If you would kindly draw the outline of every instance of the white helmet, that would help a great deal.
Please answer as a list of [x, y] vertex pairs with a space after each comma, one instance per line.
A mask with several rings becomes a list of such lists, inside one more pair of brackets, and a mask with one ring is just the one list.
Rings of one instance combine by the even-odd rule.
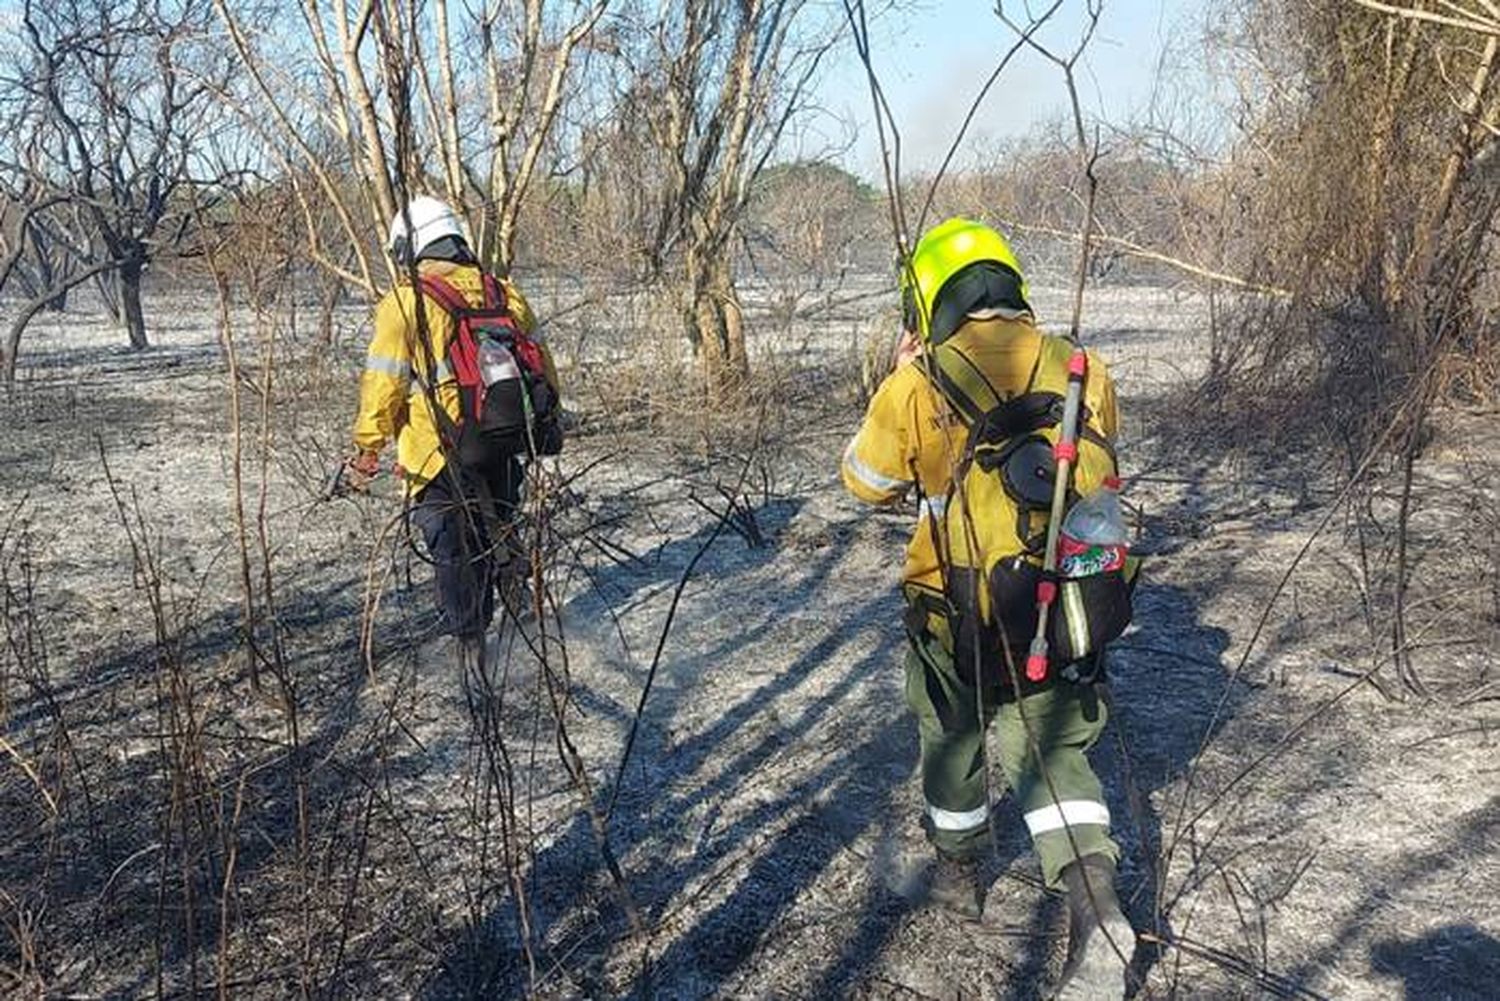
[[[451, 206], [441, 200], [427, 196], [417, 196], [408, 203], [406, 215], [398, 212], [391, 221], [386, 247], [387, 252], [399, 263], [406, 263], [420, 256], [423, 249], [437, 240], [447, 236], [455, 236], [467, 242], [461, 220]], [[407, 214], [410, 219], [413, 235], [408, 234], [406, 219]]]

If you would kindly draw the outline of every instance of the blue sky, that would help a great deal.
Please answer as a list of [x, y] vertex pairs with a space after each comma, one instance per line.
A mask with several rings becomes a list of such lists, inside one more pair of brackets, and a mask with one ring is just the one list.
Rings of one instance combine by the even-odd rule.
[[[936, 168], [976, 94], [1016, 36], [995, 16], [993, 0], [918, 0], [882, 14], [871, 26], [873, 62], [903, 138], [903, 172]], [[1085, 58], [1080, 80], [1086, 113], [1121, 122], [1141, 110], [1150, 100], [1158, 62], [1168, 41], [1205, 8], [1204, 0], [1105, 0], [1099, 29]], [[1067, 106], [1061, 71], [1028, 51], [1015, 57], [980, 109], [959, 156], [974, 156], [994, 139], [1025, 133], [1037, 124], [1064, 114]], [[858, 142], [843, 159], [847, 167], [872, 180], [879, 174], [878, 143], [863, 69], [850, 44], [824, 80], [821, 97], [828, 112], [851, 121], [858, 128]], [[1065, 0], [1062, 12], [1039, 37], [1063, 49], [1076, 42], [1085, 0]], [[1022, 12], [1022, 0], [1007, 0], [1007, 7]]]

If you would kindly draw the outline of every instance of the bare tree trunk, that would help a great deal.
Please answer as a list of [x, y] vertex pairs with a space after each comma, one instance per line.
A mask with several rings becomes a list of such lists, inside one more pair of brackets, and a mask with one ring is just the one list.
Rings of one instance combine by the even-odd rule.
[[6, 248], [6, 252], [0, 256], [0, 288], [4, 287], [18, 269], [29, 242], [34, 248], [38, 248], [36, 230], [33, 220], [35, 215], [55, 205], [61, 198], [54, 196], [25, 206], [21, 211], [19, 224], [16, 228], [14, 238], [0, 238], [0, 243]]
[[747, 383], [750, 375], [742, 307], [726, 251], [714, 261], [714, 279], [711, 290], [720, 324], [725, 366], [722, 376], [729, 386], [737, 391]]
[[1431, 208], [1419, 227], [1403, 282], [1397, 288], [1398, 301], [1407, 308], [1411, 321], [1413, 369], [1424, 363], [1429, 334], [1426, 328], [1427, 294], [1441, 258], [1440, 241], [1452, 214], [1459, 183], [1472, 161], [1477, 147], [1488, 135], [1482, 103], [1500, 66], [1500, 36], [1493, 36], [1488, 40], [1460, 109], [1463, 115], [1460, 131], [1446, 159], [1440, 182], [1432, 197]]
[[689, 252], [690, 307], [688, 313], [688, 336], [698, 351], [703, 370], [705, 391], [708, 399], [721, 403], [732, 403], [739, 399], [749, 379], [749, 369], [741, 304], [727, 263], [720, 254], [703, 253], [701, 247]]
[[318, 326], [320, 338], [325, 345], [333, 345], [335, 340], [335, 316], [338, 305], [342, 298], [343, 288], [342, 282], [335, 278], [323, 281], [319, 302]]
[[1364, 219], [1369, 229], [1363, 243], [1369, 249], [1362, 284], [1362, 298], [1371, 308], [1388, 313], [1387, 289], [1397, 284], [1398, 276], [1392, 274], [1388, 257], [1389, 237], [1385, 195], [1392, 167], [1390, 151], [1414, 75], [1425, 27], [1421, 22], [1401, 22], [1393, 18], [1387, 26], [1383, 99], [1377, 109], [1371, 128], [1371, 144], [1365, 180], [1365, 204]]
[[44, 301], [41, 308], [50, 312], [63, 312], [67, 309], [68, 287], [65, 283], [59, 281], [57, 276], [58, 268], [50, 246], [45, 244], [39, 234], [34, 232], [33, 240], [36, 251], [36, 275], [39, 287], [43, 289], [56, 289], [55, 294]]
[[119, 282], [121, 305], [130, 345], [133, 350], [141, 350], [149, 347], [145, 322], [141, 300], [141, 286], [143, 270], [143, 263], [137, 259], [131, 259], [121, 265], [119, 271]]
[[750, 370], [744, 328], [742, 307], [736, 290], [731, 284], [724, 293], [723, 305], [727, 353], [730, 366], [737, 380], [743, 382], [748, 380]]
[[732, 362], [727, 347], [727, 324], [720, 300], [714, 290], [706, 288], [698, 293], [695, 311], [697, 332], [702, 348], [701, 359], [705, 400], [718, 405], [730, 405], [736, 401], [739, 384], [734, 375]]

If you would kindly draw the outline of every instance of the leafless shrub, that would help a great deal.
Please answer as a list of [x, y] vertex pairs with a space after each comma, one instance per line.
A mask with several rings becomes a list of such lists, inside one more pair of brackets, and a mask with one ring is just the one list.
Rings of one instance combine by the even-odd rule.
[[[97, 802], [96, 749], [82, 747], [64, 689], [54, 677], [51, 622], [42, 573], [44, 557], [34, 508], [25, 497], [9, 511], [0, 527], [0, 723], [8, 733], [0, 735], [0, 775], [6, 776], [4, 806], [14, 837], [29, 839], [34, 867], [22, 881], [0, 888], [0, 985], [22, 997], [46, 997], [60, 944], [48, 916], [55, 904], [49, 870], [80, 852], [93, 856], [107, 851], [110, 837]], [[21, 722], [11, 720], [11, 707], [25, 707]]]
[[83, 820], [89, 831], [94, 832], [95, 814], [89, 779], [73, 740], [72, 731], [53, 680], [49, 636], [42, 600], [32, 510], [25, 499], [11, 511], [0, 533], [0, 627], [3, 631], [3, 646], [0, 650], [0, 722], [7, 721], [10, 705], [18, 696], [42, 705], [48, 728], [30, 727], [28, 744], [44, 754], [39, 771], [27, 752], [0, 737], [10, 761], [26, 776], [49, 813], [56, 818], [62, 809], [74, 812], [69, 794], [75, 785], [80, 793]]
[[1495, 261], [1491, 232], [1499, 209], [1493, 170], [1500, 97], [1495, 94], [1496, 40], [1465, 29], [1364, 9], [1353, 3], [1316, 6], [1260, 2], [1224, 11], [1222, 36], [1235, 43], [1246, 80], [1247, 133], [1220, 181], [1237, 192], [1232, 232], [1240, 257], [1255, 275], [1294, 293], [1286, 303], [1253, 304], [1234, 348], [1240, 364], [1228, 374], [1254, 381], [1270, 378], [1282, 392], [1306, 401], [1310, 421], [1352, 429], [1355, 439], [1367, 442], [1404, 397], [1429, 380], [1434, 399], [1489, 398], [1497, 389], [1470, 360], [1491, 357], [1498, 342], [1493, 313], [1473, 293], [1492, 279]]

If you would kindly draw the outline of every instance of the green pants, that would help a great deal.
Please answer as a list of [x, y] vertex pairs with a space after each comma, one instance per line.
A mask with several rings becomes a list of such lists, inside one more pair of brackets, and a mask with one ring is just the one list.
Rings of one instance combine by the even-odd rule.
[[[985, 788], [983, 743], [985, 730], [998, 715], [1000, 763], [1010, 789], [1022, 811], [1049, 887], [1059, 887], [1061, 870], [1078, 857], [1100, 853], [1118, 861], [1119, 849], [1109, 835], [1110, 818], [1099, 781], [1085, 756], [1107, 724], [1107, 711], [1091, 687], [1062, 682], [1022, 700], [999, 704], [1000, 689], [967, 686], [956, 675], [951, 654], [928, 635], [911, 643], [906, 662], [906, 698], [918, 722], [928, 838], [941, 853], [970, 858], [986, 849], [989, 811]], [[1030, 742], [1034, 736], [1041, 766]]]

